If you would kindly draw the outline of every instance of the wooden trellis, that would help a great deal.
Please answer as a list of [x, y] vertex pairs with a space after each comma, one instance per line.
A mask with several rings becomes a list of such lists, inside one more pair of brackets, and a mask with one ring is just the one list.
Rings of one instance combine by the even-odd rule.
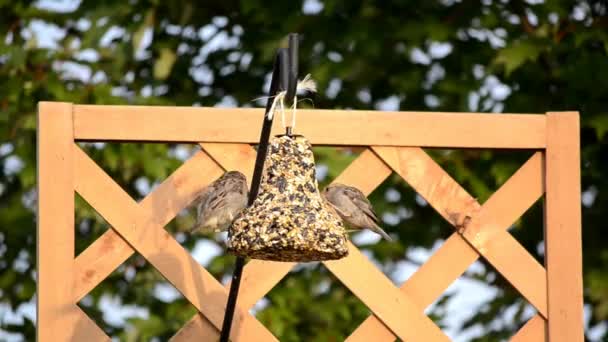
[[[300, 110], [298, 130], [317, 145], [354, 145], [368, 147], [337, 179], [370, 193], [393, 172], [397, 173], [437, 210], [456, 230], [416, 273], [398, 288], [351, 244], [349, 258], [323, 264], [374, 313], [349, 336], [348, 341], [394, 341], [397, 337], [406, 341], [448, 341], [448, 337], [424, 314], [424, 310], [479, 257], [483, 257], [505, 277], [538, 312], [511, 340], [518, 341], [583, 342], [579, 140], [579, 121], [577, 112], [534, 114], [408, 113], [331, 110]], [[228, 290], [217, 281], [163, 228], [177, 213], [190, 204], [199, 190], [226, 170], [239, 169], [251, 178], [255, 153], [250, 144], [257, 143], [262, 113], [261, 109], [229, 109], [170, 107], [92, 106], [45, 102], [39, 104], [38, 129], [38, 341], [108, 341], [109, 337], [75, 304], [135, 252], [141, 254], [200, 311], [173, 337], [173, 341], [214, 341], [219, 336]], [[193, 142], [203, 148], [138, 204], [79, 148], [77, 141]], [[481, 206], [423, 151], [421, 147], [453, 148], [528, 149], [537, 151], [507, 182]], [[232, 341], [268, 341], [277, 339], [247, 311], [287, 274], [294, 264], [253, 260], [245, 266], [231, 337]], [[534, 203], [545, 195], [545, 266], [539, 264], [506, 230]], [[112, 227], [78, 256], [74, 256], [74, 191], [81, 195]]]

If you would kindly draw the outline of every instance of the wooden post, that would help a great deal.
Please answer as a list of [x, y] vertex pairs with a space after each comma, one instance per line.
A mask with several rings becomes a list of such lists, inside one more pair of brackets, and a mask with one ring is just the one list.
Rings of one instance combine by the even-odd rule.
[[547, 113], [546, 183], [545, 240], [545, 262], [547, 271], [548, 313], [548, 336], [550, 342], [582, 342], [584, 339], [583, 330], [582, 241], [581, 236], [581, 197], [580, 174], [580, 147], [579, 116], [577, 112]]
[[38, 303], [37, 321], [37, 341], [65, 341], [70, 340], [73, 323], [68, 312], [72, 310], [71, 299], [71, 288], [67, 280], [72, 278], [71, 272], [74, 255], [74, 214], [73, 169], [73, 132], [72, 105], [68, 103], [60, 103], [40, 102], [38, 110], [38, 134], [37, 145], [38, 170], [37, 265], [37, 299]]
[[37, 249], [37, 341], [110, 341], [104, 333], [75, 303], [72, 284], [75, 245], [74, 202], [74, 150], [73, 107], [71, 103], [41, 102], [38, 109], [38, 129], [37, 146], [38, 172]]

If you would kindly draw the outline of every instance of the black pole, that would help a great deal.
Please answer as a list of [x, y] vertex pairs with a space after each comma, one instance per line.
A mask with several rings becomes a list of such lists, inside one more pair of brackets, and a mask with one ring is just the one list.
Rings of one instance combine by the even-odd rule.
[[[299, 49], [298, 35], [294, 33], [288, 35], [288, 50], [289, 66], [286, 71], [288, 73], [286, 93], [286, 97], [288, 105], [296, 105], [293, 101], [297, 91], [298, 73], [298, 47]], [[287, 125], [285, 134], [288, 136], [292, 136], [292, 127]]]
[[287, 85], [286, 94], [287, 103], [291, 104], [293, 100], [297, 90], [298, 74], [298, 60], [299, 46], [298, 35], [294, 33], [290, 33], [288, 37], [288, 41], [289, 65], [288, 72], [289, 76]]
[[[277, 53], [274, 63], [268, 100], [267, 101], [263, 124], [260, 137], [248, 201], [248, 205], [252, 204], [257, 196], [259, 189], [264, 163], [268, 148], [268, 144], [273, 121], [274, 115], [270, 119], [268, 116], [275, 95], [281, 91], [288, 89], [290, 83], [295, 82], [290, 79], [291, 74], [288, 69], [290, 61], [287, 50], [282, 48]], [[243, 269], [245, 262], [245, 258], [241, 257], [237, 257], [233, 274], [223, 322], [220, 337], [220, 342], [228, 342], [230, 334]]]

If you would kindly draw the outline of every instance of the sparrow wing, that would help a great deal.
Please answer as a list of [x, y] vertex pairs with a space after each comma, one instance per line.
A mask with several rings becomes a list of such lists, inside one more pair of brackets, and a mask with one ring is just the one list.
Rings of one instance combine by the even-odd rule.
[[237, 206], [246, 206], [248, 191], [245, 179], [226, 177], [213, 186], [214, 190], [209, 193], [209, 197], [206, 206], [207, 210], [214, 212], [219, 212], [225, 209]]
[[229, 192], [224, 188], [220, 188], [215, 191], [211, 192], [206, 206], [206, 209], [210, 211], [215, 212], [220, 210], [225, 206], [227, 202], [226, 201], [227, 195]]
[[214, 181], [203, 190], [197, 199], [197, 215], [198, 219], [208, 216], [211, 212], [215, 211], [221, 204], [222, 200], [225, 196], [226, 177], [222, 176]]
[[367, 198], [359, 189], [349, 186], [345, 186], [344, 193], [351, 202], [360, 210], [367, 216], [375, 222], [377, 223], [379, 221], [377, 215], [374, 210], [373, 207]]
[[197, 197], [193, 202], [197, 209], [197, 216], [199, 216], [206, 202], [208, 201], [210, 196], [213, 191], [213, 187], [212, 184], [206, 187], [199, 193]]
[[343, 218], [348, 218], [352, 216], [346, 211], [348, 210], [343, 210], [346, 208], [341, 208], [339, 204], [338, 206], [338, 203], [334, 203], [328, 200], [326, 200], [326, 202], [329, 206], [331, 208], [340, 216]]

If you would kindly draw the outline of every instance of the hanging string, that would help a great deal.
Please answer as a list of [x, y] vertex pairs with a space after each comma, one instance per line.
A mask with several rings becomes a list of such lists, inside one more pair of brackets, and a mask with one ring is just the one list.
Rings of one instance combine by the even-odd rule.
[[[282, 91], [275, 95], [272, 104], [267, 114], [266, 114], [269, 119], [271, 119], [278, 107], [280, 111], [282, 119], [282, 125], [284, 129], [286, 127], [285, 118], [284, 102], [286, 94], [286, 91]], [[317, 91], [316, 82], [312, 79], [310, 74], [307, 74], [303, 79], [298, 82], [296, 87], [296, 91], [304, 91], [315, 92]], [[294, 128], [296, 123], [297, 99], [297, 95], [293, 98], [292, 113], [292, 122], [291, 127]], [[262, 97], [255, 100], [272, 98], [272, 96], [268, 97]]]
[[279, 108], [281, 115], [281, 119], [282, 127], [285, 128], [285, 111], [284, 100], [284, 96], [280, 98], [279, 103]]
[[294, 96], [293, 102], [292, 105], [292, 121], [291, 128], [294, 129], [295, 129], [296, 121], [297, 103], [297, 96]]

